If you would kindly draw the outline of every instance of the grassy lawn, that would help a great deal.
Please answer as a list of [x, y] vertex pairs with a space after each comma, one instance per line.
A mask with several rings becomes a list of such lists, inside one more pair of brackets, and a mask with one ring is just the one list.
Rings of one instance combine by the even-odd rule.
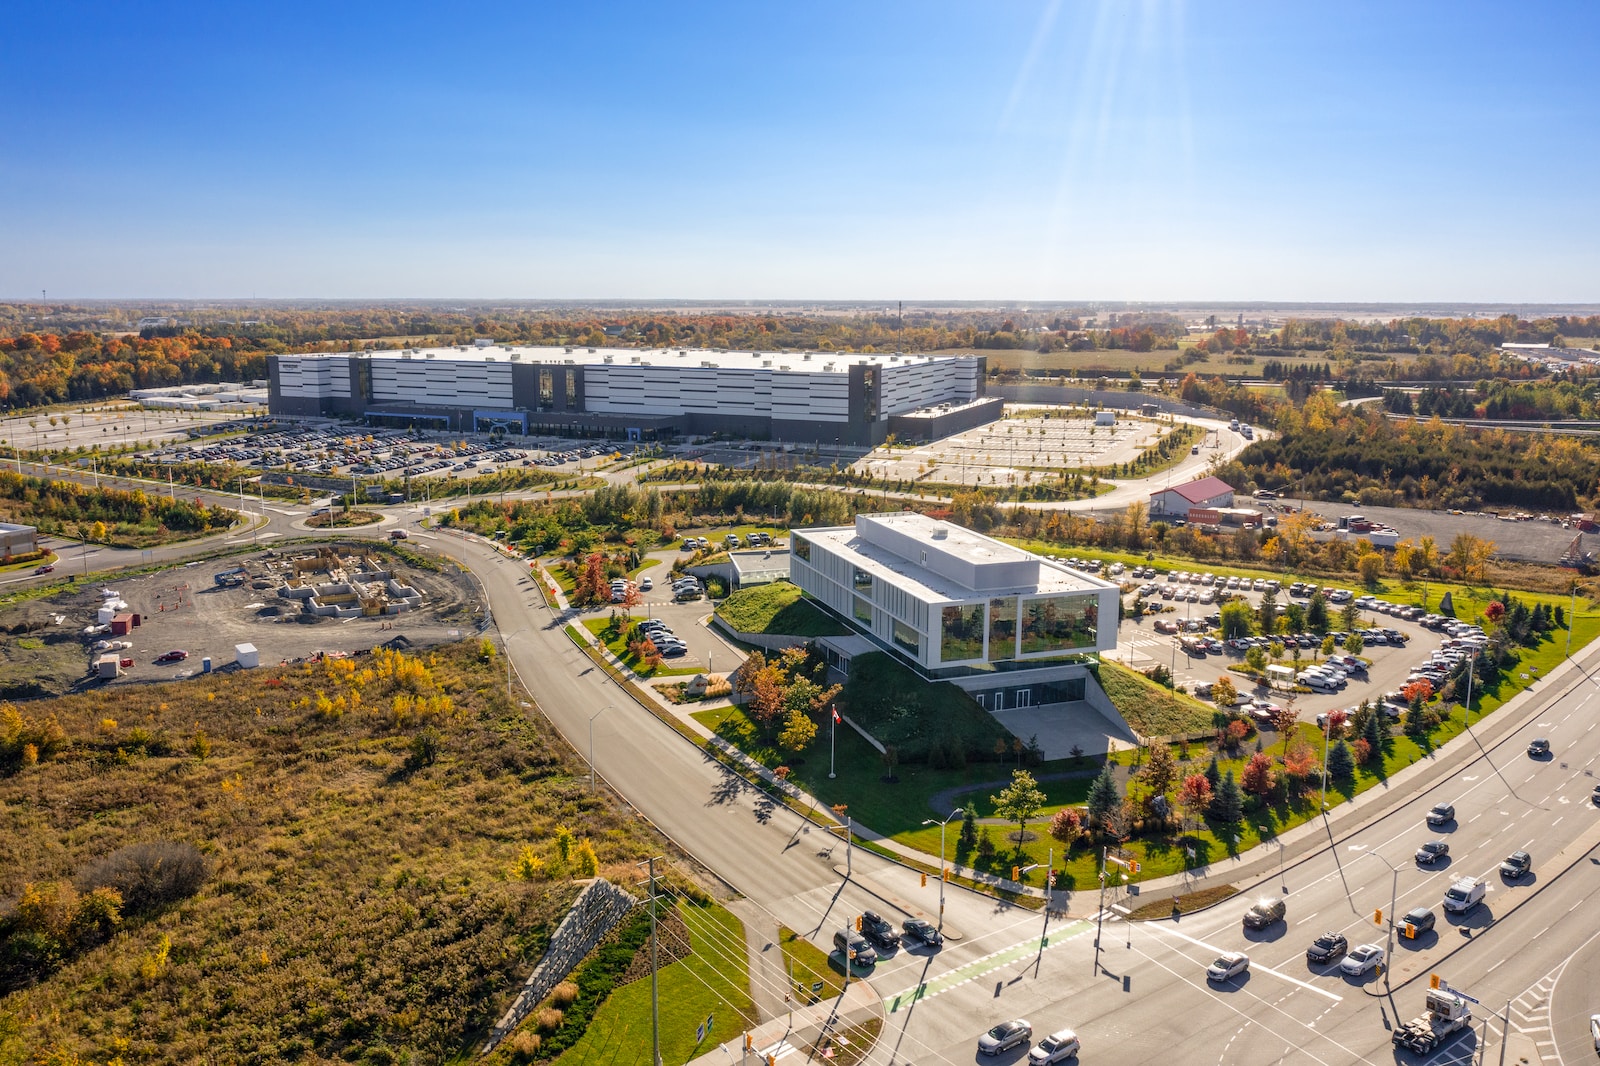
[[[695, 953], [660, 970], [658, 977], [658, 998], [661, 1020], [661, 1051], [663, 1062], [682, 1063], [706, 1052], [759, 1021], [749, 994], [749, 977], [742, 922], [723, 907], [679, 902], [678, 911], [688, 928]], [[648, 1066], [651, 1060], [651, 1000], [648, 976], [615, 990], [596, 1013], [583, 1037], [555, 1061], [562, 1064], [605, 1063], [611, 1066]], [[695, 1042], [696, 1028], [714, 1015], [713, 1033], [700, 1043]]]
[[637, 580], [641, 574], [653, 567], [661, 565], [662, 560], [658, 558], [653, 558], [645, 557], [640, 566], [630, 571], [628, 576], [631, 579]]
[[1142, 736], [1153, 737], [1189, 734], [1210, 729], [1213, 707], [1185, 694], [1173, 692], [1161, 687], [1142, 675], [1117, 664], [1103, 661], [1098, 669], [1102, 687], [1128, 723]]
[[[828, 805], [847, 804], [849, 816], [875, 831], [899, 840], [915, 841], [931, 855], [937, 855], [938, 827], [931, 829], [932, 845], [922, 844], [927, 835], [920, 822], [937, 816], [928, 798], [943, 790], [982, 787], [984, 815], [990, 790], [985, 782], [1008, 779], [1015, 762], [974, 762], [962, 769], [934, 769], [924, 764], [901, 764], [896, 768], [897, 784], [883, 781], [888, 772], [881, 755], [852, 728], [839, 726], [833, 763], [837, 776], [830, 780], [830, 726], [823, 724], [811, 746], [797, 755], [780, 752], [775, 745], [762, 742], [754, 724], [739, 707], [727, 707], [695, 712], [693, 718], [767, 767], [790, 766], [792, 781]], [[1075, 782], [1048, 785], [1046, 790], [1056, 803], [1070, 803]], [[1036, 775], [1072, 770], [1069, 759], [1033, 768]], [[947, 835], [953, 846], [954, 828]]]
[[654, 668], [643, 664], [628, 649], [629, 638], [626, 630], [612, 631], [610, 617], [597, 617], [582, 620], [583, 626], [604, 644], [606, 648], [619, 658], [626, 667], [642, 678], [691, 675], [702, 672], [696, 667], [674, 667], [665, 665]]
[[[814, 946], [788, 927], [779, 925], [779, 940], [795, 996], [795, 1002], [804, 1004], [839, 996], [843, 990], [843, 976], [831, 962], [827, 953]], [[813, 992], [813, 986], [820, 982], [824, 988], [819, 992]]]
[[739, 590], [732, 594], [718, 606], [716, 613], [725, 623], [742, 632], [785, 634], [807, 637], [848, 635], [848, 628], [805, 600], [799, 587], [786, 581]]

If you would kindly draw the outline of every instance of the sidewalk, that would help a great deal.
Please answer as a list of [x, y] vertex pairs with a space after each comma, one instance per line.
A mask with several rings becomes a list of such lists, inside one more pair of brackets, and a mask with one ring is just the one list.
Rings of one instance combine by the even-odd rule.
[[740, 1063], [764, 1066], [769, 1056], [785, 1066], [798, 1066], [802, 1063], [828, 1061], [867, 1050], [846, 1034], [852, 1028], [883, 1017], [881, 1000], [868, 981], [853, 979], [840, 997], [808, 1005], [795, 1005], [792, 1011], [750, 1029], [748, 1051], [744, 1032], [691, 1060], [687, 1066], [729, 1066]]

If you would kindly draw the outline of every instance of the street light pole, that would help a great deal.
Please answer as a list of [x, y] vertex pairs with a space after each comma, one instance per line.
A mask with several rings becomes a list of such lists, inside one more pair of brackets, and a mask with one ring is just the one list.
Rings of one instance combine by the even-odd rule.
[[1399, 867], [1390, 863], [1374, 850], [1365, 853], [1378, 859], [1392, 870], [1391, 898], [1384, 963], [1385, 992], [1392, 995], [1391, 976], [1391, 967], [1395, 925], [1395, 909], [1397, 897], [1397, 887]]
[[[950, 819], [965, 813], [963, 808], [957, 807], [945, 819], [938, 823], [941, 831], [940, 859], [941, 863], [940, 880], [939, 915], [941, 928], [945, 905], [945, 888], [948, 877], [948, 868], [946, 864], [945, 837], [947, 824]], [[930, 826], [936, 823], [932, 820], [924, 820], [921, 825]]]
[[[589, 717], [589, 752], [590, 772], [589, 791], [593, 793], [595, 785], [594, 739], [594, 721], [607, 710], [614, 709], [610, 703], [601, 708]], [[509, 664], [509, 654], [507, 658]]]

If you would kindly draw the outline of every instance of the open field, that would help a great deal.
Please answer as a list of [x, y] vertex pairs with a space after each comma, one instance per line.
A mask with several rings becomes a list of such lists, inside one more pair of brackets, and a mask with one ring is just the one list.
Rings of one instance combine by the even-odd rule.
[[[200, 877], [169, 897], [129, 902], [118, 921], [22, 939], [11, 917], [0, 921], [0, 1061], [41, 1049], [91, 1061], [194, 1062], [223, 1047], [236, 1050], [242, 1061], [454, 1059], [469, 1054], [536, 959], [576, 889], [589, 840], [601, 874], [631, 885], [634, 862], [663, 848], [638, 819], [587, 793], [580, 764], [551, 731], [507, 700], [500, 667], [473, 640], [416, 656], [384, 654], [124, 689], [113, 706], [97, 696], [70, 696], [0, 719], [0, 897], [15, 901], [30, 883], [61, 907], [74, 905], [67, 883], [130, 842], [162, 842], [193, 849], [203, 862]], [[20, 735], [40, 738], [36, 765], [14, 757]], [[555, 843], [559, 824], [570, 829], [576, 846], [565, 861]], [[512, 873], [529, 846], [531, 880]]]

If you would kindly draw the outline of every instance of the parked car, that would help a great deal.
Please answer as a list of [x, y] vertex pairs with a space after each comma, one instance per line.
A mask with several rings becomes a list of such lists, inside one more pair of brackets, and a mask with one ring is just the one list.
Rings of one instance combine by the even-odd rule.
[[905, 935], [918, 940], [930, 946], [940, 946], [942, 942], [942, 934], [934, 925], [922, 919], [908, 919], [902, 922], [902, 930]]
[[1342, 962], [1340, 968], [1342, 973], [1348, 976], [1362, 976], [1382, 964], [1384, 956], [1384, 948], [1376, 944], [1365, 944], [1351, 950]]
[[979, 1053], [994, 1056], [1017, 1046], [1026, 1046], [1031, 1040], [1031, 1024], [1025, 1020], [1018, 1019], [1002, 1023], [994, 1027], [979, 1038], [977, 1048]]
[[1224, 952], [1207, 968], [1206, 974], [1209, 981], [1224, 981], [1248, 971], [1250, 961], [1248, 955], [1240, 952]]
[[181, 650], [175, 649], [162, 654], [156, 658], [155, 663], [160, 664], [171, 663], [186, 660], [189, 654], [186, 650]]
[[1306, 954], [1308, 962], [1320, 964], [1329, 963], [1342, 956], [1348, 951], [1348, 941], [1344, 935], [1334, 932], [1330, 932], [1319, 936], [1307, 950]]

